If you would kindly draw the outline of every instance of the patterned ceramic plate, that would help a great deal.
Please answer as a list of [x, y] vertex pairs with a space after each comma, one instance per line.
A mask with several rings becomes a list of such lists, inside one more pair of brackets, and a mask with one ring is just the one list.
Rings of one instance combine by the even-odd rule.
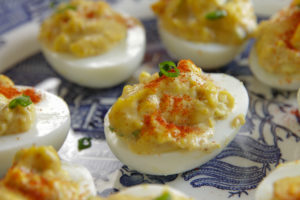
[[[36, 0], [32, 1], [28, 0], [8, 1], [0, 0], [0, 69], [14, 80], [18, 84], [31, 85], [56, 93], [65, 99], [69, 106], [72, 116], [72, 128], [66, 141], [59, 153], [62, 159], [85, 165], [91, 172], [94, 178], [99, 195], [105, 196], [122, 188], [144, 183], [158, 183], [170, 185], [183, 191], [199, 200], [247, 199], [252, 199], [257, 185], [273, 168], [281, 162], [300, 159], [300, 118], [297, 109], [296, 92], [281, 92], [270, 88], [257, 81], [252, 75], [248, 67], [247, 58], [251, 43], [243, 53], [234, 61], [217, 72], [221, 72], [233, 75], [243, 81], [247, 88], [250, 98], [250, 104], [246, 123], [232, 142], [214, 159], [196, 169], [180, 174], [165, 176], [157, 176], [142, 174], [123, 165], [116, 159], [109, 149], [105, 141], [103, 130], [103, 120], [107, 111], [121, 93], [125, 83], [112, 88], [99, 90], [85, 88], [71, 83], [65, 80], [53, 71], [39, 52], [36, 37], [39, 23], [48, 10], [49, 1]], [[129, 82], [134, 82], [137, 74], [142, 70], [157, 71], [157, 64], [170, 58], [161, 44], [156, 29], [156, 20], [152, 16], [147, 6], [154, 0], [129, 0], [125, 1], [111, 0], [110, 2], [118, 9], [124, 9], [142, 18], [147, 32], [147, 50], [143, 64]], [[80, 152], [77, 149], [77, 142], [80, 137], [93, 137], [91, 148]], [[11, 69], [6, 68], [13, 65]]]

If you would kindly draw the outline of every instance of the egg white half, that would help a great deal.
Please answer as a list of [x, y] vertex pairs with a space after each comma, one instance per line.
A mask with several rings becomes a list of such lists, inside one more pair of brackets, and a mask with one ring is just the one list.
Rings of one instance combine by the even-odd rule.
[[298, 90], [297, 96], [298, 108], [300, 112], [300, 87]]
[[94, 182], [92, 176], [88, 170], [84, 167], [80, 165], [78, 165], [71, 163], [66, 162], [62, 162], [62, 169], [66, 171], [67, 171], [70, 176], [71, 180], [79, 184], [80, 193], [87, 197], [96, 195], [96, 190]]
[[257, 54], [255, 49], [254, 46], [251, 50], [249, 58], [249, 65], [251, 70], [257, 79], [263, 83], [273, 88], [275, 88], [283, 90], [296, 90], [299, 88], [300, 84], [300, 75], [293, 75], [287, 76], [283, 75], [275, 74], [268, 72], [263, 68], [259, 65], [258, 60]]
[[80, 85], [95, 88], [102, 88], [114, 86], [128, 79], [142, 61], [144, 56], [146, 40], [145, 35], [145, 31], [142, 25], [136, 25], [128, 29], [126, 38], [122, 41], [117, 46], [105, 53], [97, 56], [82, 58], [78, 58], [69, 54], [57, 53], [48, 49], [48, 48], [42, 45], [42, 51], [46, 59], [54, 69], [56, 71], [65, 78], [70, 81]]
[[162, 27], [159, 22], [158, 28], [161, 39], [168, 52], [171, 57], [178, 60], [185, 59], [191, 59], [197, 66], [201, 66], [202, 69], [215, 69], [224, 66], [232, 61], [243, 49], [245, 45], [236, 46], [232, 45], [224, 45], [216, 43], [198, 43], [185, 40], [170, 33]]
[[[50, 93], [41, 90], [35, 89], [37, 93], [41, 94], [42, 98], [40, 102], [35, 105], [36, 118], [30, 130], [22, 133], [10, 135], [0, 136], [0, 158], [1, 162], [0, 169], [0, 177], [4, 175], [6, 171], [11, 165], [13, 161], [14, 156], [18, 150], [22, 148], [29, 147], [33, 145], [52, 145], [57, 151], [61, 147], [65, 139], [70, 128], [70, 116], [68, 107], [66, 103], [59, 97]], [[23, 86], [18, 88], [24, 88]]]
[[281, 164], [274, 170], [268, 175], [264, 178], [262, 182], [258, 185], [257, 190], [256, 188], [255, 200], [271, 200], [273, 196], [273, 184], [278, 180], [283, 178], [290, 177], [300, 176], [300, 160], [296, 161], [295, 161], [287, 163]]
[[133, 152], [128, 148], [127, 144], [117, 137], [118, 136], [109, 129], [110, 124], [107, 112], [104, 121], [104, 127], [106, 140], [111, 150], [120, 161], [130, 167], [143, 173], [159, 175], [166, 175], [180, 173], [197, 167], [205, 163], [216, 156], [235, 136], [239, 129], [240, 128], [232, 128], [231, 125], [232, 120], [239, 114], [243, 114], [246, 116], [249, 101], [248, 94], [242, 82], [231, 76], [224, 74], [210, 74], [210, 76], [214, 81], [216, 85], [229, 91], [231, 95], [235, 98], [235, 104], [233, 109], [226, 119], [217, 121], [215, 125], [215, 131], [214, 135], [210, 140], [220, 144], [220, 148], [216, 149], [209, 153], [207, 153], [200, 151], [177, 151], [159, 154], [149, 155], [140, 155]]
[[190, 198], [187, 195], [171, 187], [166, 185], [150, 184], [143, 184], [136, 186], [127, 188], [121, 191], [120, 190], [120, 194], [129, 195], [136, 197], [148, 197], [150, 196], [157, 197], [163, 193], [164, 191], [168, 191], [169, 192], [175, 196], [186, 198]]

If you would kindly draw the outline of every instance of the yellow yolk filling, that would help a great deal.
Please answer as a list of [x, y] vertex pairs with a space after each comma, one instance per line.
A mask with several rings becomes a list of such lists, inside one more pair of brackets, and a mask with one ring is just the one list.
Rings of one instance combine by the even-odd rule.
[[41, 200], [45, 199], [50, 200], [72, 200], [70, 199], [83, 200], [88, 198], [85, 194], [80, 194], [79, 185], [71, 180], [70, 179], [68, 173], [62, 169], [60, 160], [54, 148], [50, 146], [44, 147], [36, 147], [34, 146], [30, 148], [21, 150], [15, 156], [13, 165], [9, 170], [4, 178], [0, 182], [0, 199], [5, 200]]
[[287, 177], [279, 180], [274, 183], [273, 199], [271, 200], [295, 200], [300, 199], [300, 176], [296, 176], [298, 177]]
[[[177, 36], [190, 41], [208, 43], [219, 43], [229, 45], [237, 45], [243, 43], [256, 28], [256, 19], [251, 1], [247, 0], [233, 0], [229, 1], [211, 0], [159, 0], [157, 3], [153, 4], [152, 9], [158, 17], [163, 27], [168, 31]], [[218, 12], [220, 12], [224, 14], [218, 17]]]
[[122, 95], [112, 107], [109, 115], [110, 127], [112, 131], [129, 144], [130, 148], [136, 153], [143, 154], [161, 153], [180, 149], [187, 150], [194, 150], [211, 151], [220, 145], [208, 140], [214, 135], [214, 125], [217, 120], [221, 120], [226, 118], [233, 108], [235, 100], [229, 92], [216, 86], [210, 78], [202, 73], [201, 69], [196, 66], [189, 60], [183, 60], [178, 63], [178, 68], [181, 74], [175, 78], [164, 76], [159, 77], [158, 73], [151, 75], [145, 72], [140, 75], [140, 83], [132, 86], [125, 86]]
[[40, 41], [48, 48], [54, 51], [64, 53], [69, 53], [78, 57], [85, 57], [98, 55], [106, 52], [124, 40], [126, 36], [128, 27], [133, 25], [137, 21], [131, 18], [126, 18], [112, 10], [108, 4], [102, 1], [96, 1], [72, 0], [69, 4], [62, 3], [53, 14], [50, 18], [46, 19], [42, 24], [39, 36]]
[[35, 104], [40, 100], [39, 94], [37, 96], [31, 88], [22, 92], [15, 87], [13, 82], [7, 77], [3, 75], [0, 75], [0, 135], [6, 135], [20, 133], [28, 131], [32, 126], [35, 120], [35, 106], [33, 103], [25, 107], [19, 105], [14, 108], [9, 108], [9, 103], [15, 98], [25, 93], [30, 96], [30, 94], [37, 97]]
[[300, 9], [298, 1], [293, 1], [291, 5], [287, 8], [281, 11], [276, 15], [269, 20], [262, 22], [259, 26], [256, 36], [257, 40], [255, 45], [255, 49], [257, 53], [259, 65], [267, 71], [275, 74], [284, 75], [300, 75]]

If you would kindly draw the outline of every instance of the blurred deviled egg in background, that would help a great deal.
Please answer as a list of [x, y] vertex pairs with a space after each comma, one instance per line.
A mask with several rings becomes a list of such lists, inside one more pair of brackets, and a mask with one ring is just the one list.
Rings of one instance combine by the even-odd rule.
[[251, 51], [249, 59], [250, 67], [257, 79], [273, 88], [291, 90], [297, 90], [300, 85], [300, 5], [300, 0], [294, 0], [291, 5], [285, 8], [272, 17], [270, 20], [264, 21], [259, 25], [256, 35], [256, 41]]
[[96, 195], [96, 189], [91, 175], [87, 169], [82, 166], [61, 162], [57, 153], [52, 146], [34, 146], [22, 149], [18, 151], [14, 157], [14, 161], [13, 164], [6, 174], [3, 179], [0, 180], [0, 200], [32, 200], [36, 199], [41, 200], [86, 200], [92, 198], [93, 195]]
[[300, 200], [300, 160], [296, 160], [288, 163], [281, 164], [263, 179], [263, 180], [258, 186], [256, 191], [255, 200]]
[[49, 18], [45, 20], [41, 26], [39, 37], [43, 52], [47, 60], [54, 69], [65, 78], [80, 85], [97, 88], [109, 87], [120, 83], [126, 80], [140, 64], [143, 58], [145, 50], [145, 32], [141, 23], [135, 18], [113, 11], [108, 4], [102, 1], [73, 0], [68, 3], [64, 3], [60, 4]]
[[0, 177], [2, 176], [12, 163], [13, 157], [19, 149], [33, 145], [52, 145], [57, 151], [61, 147], [66, 137], [70, 127], [70, 116], [67, 104], [60, 98], [47, 92], [24, 86], [15, 86], [13, 82], [6, 76], [0, 75], [0, 158], [1, 162], [0, 169]]
[[219, 0], [188, 0], [160, 0], [151, 6], [158, 19], [158, 28], [161, 39], [169, 54], [175, 59], [191, 59], [196, 64], [204, 69], [211, 69], [221, 67], [233, 60], [241, 51], [250, 35], [256, 29], [256, 19], [251, 1], [249, 0], [233, 0], [229, 1]]

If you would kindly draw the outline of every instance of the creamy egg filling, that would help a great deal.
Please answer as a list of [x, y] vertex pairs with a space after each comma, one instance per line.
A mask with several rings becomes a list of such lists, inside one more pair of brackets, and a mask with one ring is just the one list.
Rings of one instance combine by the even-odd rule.
[[300, 176], [295, 176], [297, 177], [288, 177], [281, 179], [277, 180], [274, 184], [273, 196], [272, 200], [293, 200], [300, 199]]
[[0, 135], [6, 135], [20, 133], [28, 131], [31, 127], [35, 120], [35, 108], [34, 103], [38, 103], [40, 100], [39, 94], [36, 94], [34, 90], [30, 89], [26, 89], [22, 90], [16, 88], [11, 80], [7, 76], [0, 75]]
[[158, 2], [152, 5], [152, 9], [158, 17], [163, 27], [174, 35], [178, 36], [190, 41], [209, 43], [219, 43], [229, 45], [235, 45], [242, 44], [255, 29], [256, 27], [256, 19], [251, 1], [247, 0], [233, 0], [229, 1], [219, 0], [159, 0]]
[[103, 1], [71, 0], [68, 4], [64, 3], [58, 6], [58, 7], [51, 17], [45, 20], [42, 25], [39, 36], [40, 41], [48, 48], [54, 51], [64, 53], [69, 53], [78, 57], [85, 57], [103, 54], [126, 38], [127, 28], [137, 23], [137, 20], [128, 17], [124, 17], [112, 10], [108, 4]]
[[258, 58], [259, 65], [267, 71], [275, 74], [286, 75], [300, 75], [300, 10], [299, 3], [295, 0], [294, 0], [289, 7], [284, 9], [278, 13], [269, 20], [262, 22], [259, 26], [256, 35], [256, 39], [255, 48]]
[[[123, 94], [112, 107], [109, 114], [110, 128], [118, 137], [127, 142], [132, 150], [139, 154], [150, 154], [167, 152], [175, 150], [192, 150], [211, 151], [219, 147], [219, 144], [209, 140], [214, 135], [214, 126], [217, 121], [225, 119], [234, 107], [235, 101], [232, 95], [227, 91], [215, 85], [214, 82], [189, 60], [183, 60], [178, 63], [177, 69], [181, 72], [177, 77], [169, 77], [165, 75], [160, 76], [158, 73], [151, 75], [145, 72], [140, 74], [140, 83], [135, 85], [128, 85], [124, 87]], [[235, 124], [240, 124], [244, 123], [240, 116]]]
[[0, 200], [24, 200], [22, 199], [31, 200], [45, 200], [43, 199], [52, 200], [87, 200], [90, 194], [84, 193], [79, 189], [79, 185], [71, 180], [67, 172], [62, 169], [60, 160], [54, 148], [51, 146], [36, 147], [34, 146], [30, 148], [21, 150], [16, 154], [13, 165], [9, 170], [4, 178], [0, 182]]

